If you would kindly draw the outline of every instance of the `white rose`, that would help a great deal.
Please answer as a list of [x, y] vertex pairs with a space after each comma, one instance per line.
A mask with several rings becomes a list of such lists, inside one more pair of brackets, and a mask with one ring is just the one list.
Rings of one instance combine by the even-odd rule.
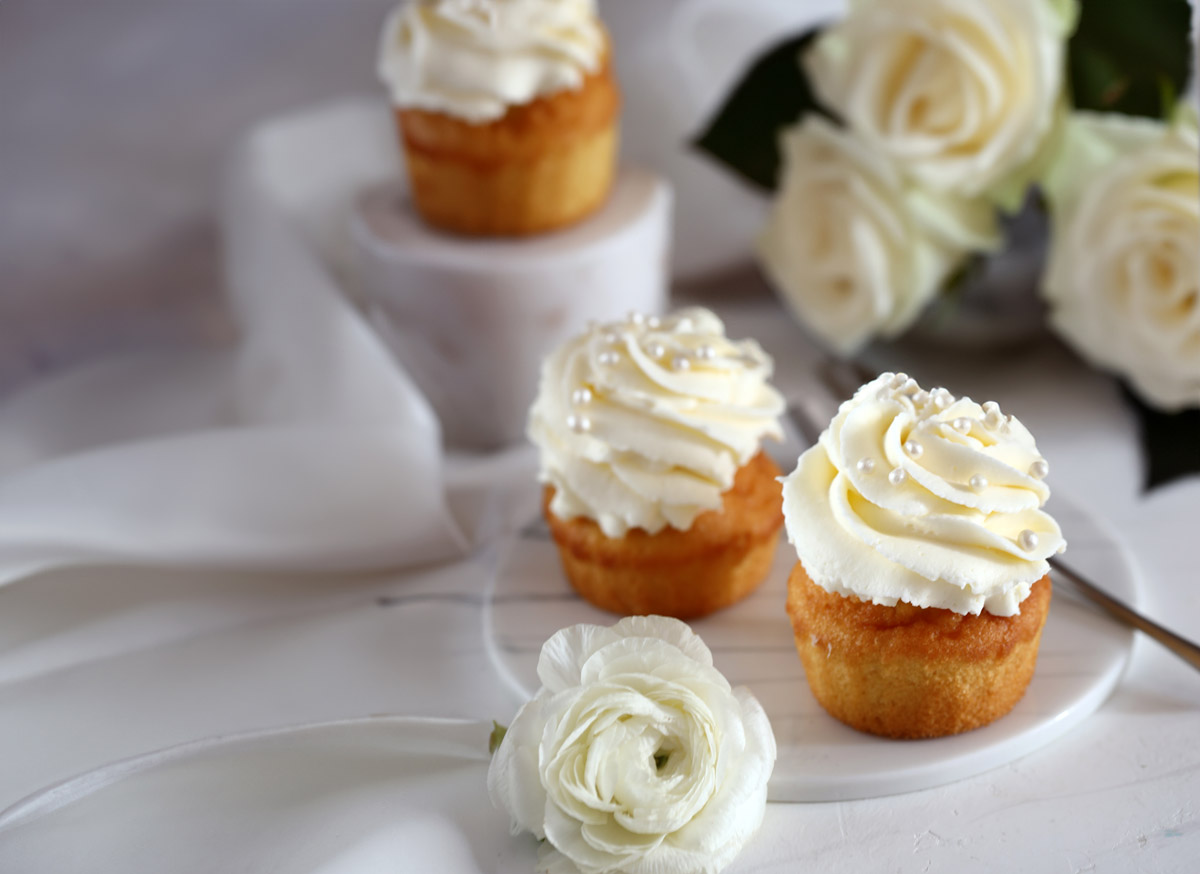
[[1013, 207], [1023, 186], [1012, 182], [1035, 159], [1055, 120], [1063, 87], [1065, 42], [1075, 24], [1075, 0], [851, 0], [851, 13], [822, 34], [807, 60], [818, 93], [877, 153], [888, 156], [925, 184], [974, 196], [1004, 185], [1013, 189], [1002, 198]]
[[932, 191], [910, 182], [852, 133], [838, 129], [820, 116], [809, 115], [801, 124], [783, 133], [781, 140], [783, 166], [780, 187], [767, 225], [758, 242], [758, 251], [766, 273], [797, 317], [831, 347], [842, 354], [852, 354], [875, 336], [893, 337], [908, 328], [969, 251], [997, 248], [999, 241], [994, 212], [986, 203]]
[[1051, 309], [1050, 320], [1055, 329], [1093, 363], [1126, 376], [1148, 402], [1166, 409], [1200, 405], [1200, 153], [1195, 116], [1182, 118], [1174, 125], [1116, 115], [1077, 113], [1069, 123], [1061, 154], [1044, 184], [1054, 215], [1051, 255], [1043, 290]]
[[683, 622], [662, 617], [629, 617], [610, 628], [583, 624], [557, 632], [543, 647], [537, 670], [544, 687], [518, 714], [493, 758], [487, 782], [493, 803], [510, 811], [514, 833], [525, 830], [544, 840], [539, 868], [544, 871], [623, 872], [630, 874], [683, 874], [719, 871], [731, 861], [762, 821], [776, 749], [769, 721], [755, 698], [744, 688], [733, 689], [712, 664], [711, 652]]

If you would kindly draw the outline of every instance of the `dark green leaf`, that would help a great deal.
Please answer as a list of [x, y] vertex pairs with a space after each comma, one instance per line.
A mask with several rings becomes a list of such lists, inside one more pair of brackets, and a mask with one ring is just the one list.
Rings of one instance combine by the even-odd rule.
[[801, 63], [801, 56], [820, 29], [814, 29], [774, 46], [754, 62], [702, 133], [692, 141], [694, 145], [757, 186], [772, 192], [777, 184], [780, 161], [778, 134], [783, 127], [794, 124], [806, 113], [814, 111], [829, 115], [829, 111], [820, 105]]
[[1188, 475], [1200, 474], [1200, 408], [1193, 408], [1174, 413], [1166, 413], [1150, 408], [1127, 388], [1125, 394], [1139, 421], [1146, 492]]
[[1188, 78], [1190, 47], [1190, 8], [1187, 0], [1082, 0], [1078, 28], [1068, 44], [1068, 66], [1074, 104], [1077, 108], [1165, 119], [1173, 108], [1166, 95], [1183, 93]]

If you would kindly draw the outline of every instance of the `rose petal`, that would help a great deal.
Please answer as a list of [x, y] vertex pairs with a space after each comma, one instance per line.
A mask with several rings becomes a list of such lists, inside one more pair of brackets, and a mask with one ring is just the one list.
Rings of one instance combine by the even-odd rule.
[[694, 841], [699, 832], [690, 827], [667, 837], [654, 855], [626, 869], [629, 874], [678, 874], [682, 872], [702, 872], [716, 874], [730, 864], [761, 825], [766, 810], [767, 788], [765, 784], [754, 795], [735, 808], [726, 811], [718, 826], [711, 828], [705, 833], [707, 841]]
[[710, 650], [687, 624], [675, 618], [654, 615], [650, 616], [630, 616], [621, 620], [612, 627], [612, 632], [619, 637], [639, 637], [656, 638], [674, 646], [690, 658], [703, 665], [712, 666], [712, 655]]
[[734, 839], [729, 835], [753, 832], [761, 820], [762, 812], [753, 813], [756, 806], [765, 805], [766, 789], [776, 758], [776, 745], [769, 721], [756, 698], [745, 687], [738, 687], [734, 693], [741, 705], [745, 744], [733, 765], [726, 771], [727, 781], [718, 788], [711, 801], [691, 822], [671, 836], [668, 842], [673, 846], [703, 853], [715, 853]]
[[613, 854], [592, 846], [583, 836], [583, 825], [569, 816], [549, 800], [544, 811], [545, 837], [559, 852], [566, 856], [585, 874], [618, 871], [628, 858], [628, 854]]
[[584, 825], [581, 831], [584, 840], [594, 848], [628, 860], [643, 858], [659, 847], [664, 840], [665, 834], [644, 834], [632, 833], [611, 820], [601, 825]]
[[538, 751], [546, 716], [546, 707], [550, 696], [543, 692], [523, 706], [508, 729], [500, 746], [493, 755], [488, 772], [488, 791], [493, 805], [509, 810], [513, 835], [525, 829], [532, 832], [539, 838], [543, 836], [541, 818], [546, 802], [546, 794], [539, 778]]
[[596, 650], [618, 638], [613, 629], [595, 625], [581, 624], [559, 630], [543, 646], [538, 660], [537, 673], [543, 686], [554, 693], [580, 685], [580, 671], [584, 663]]
[[568, 857], [560, 852], [547, 841], [543, 841], [538, 848], [538, 858], [536, 870], [542, 874], [580, 874], [580, 868]]
[[583, 666], [580, 682], [585, 685], [598, 682], [608, 682], [618, 677], [640, 675], [652, 676], [668, 681], [686, 678], [691, 680], [702, 679], [728, 692], [728, 683], [718, 671], [710, 665], [699, 663], [686, 655], [673, 645], [653, 638], [629, 637], [612, 642], [591, 655]]

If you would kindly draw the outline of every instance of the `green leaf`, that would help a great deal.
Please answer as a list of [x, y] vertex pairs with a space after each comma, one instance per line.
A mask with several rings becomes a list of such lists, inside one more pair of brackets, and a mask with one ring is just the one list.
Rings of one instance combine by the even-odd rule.
[[1186, 476], [1200, 474], [1200, 408], [1192, 408], [1173, 413], [1167, 413], [1150, 408], [1126, 387], [1125, 394], [1139, 421], [1146, 492]]
[[1187, 84], [1190, 50], [1190, 8], [1187, 0], [1082, 0], [1078, 25], [1068, 47], [1068, 67], [1074, 104], [1077, 108], [1166, 119], [1174, 106], [1170, 95], [1182, 93]]
[[770, 192], [776, 189], [781, 159], [778, 140], [780, 130], [797, 122], [808, 112], [819, 112], [833, 118], [831, 112], [820, 104], [801, 62], [802, 54], [821, 31], [818, 27], [773, 47], [754, 62], [702, 133], [694, 139], [692, 144], [758, 187]]
[[507, 727], [501, 725], [497, 722], [493, 720], [493, 729], [490, 734], [488, 748], [489, 754], [494, 754], [501, 744], [507, 732]]

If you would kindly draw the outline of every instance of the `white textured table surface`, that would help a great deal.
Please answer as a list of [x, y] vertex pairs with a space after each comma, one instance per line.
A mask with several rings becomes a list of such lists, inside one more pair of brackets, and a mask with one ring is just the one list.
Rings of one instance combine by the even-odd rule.
[[[256, 2], [164, 3], [7, 0], [0, 9], [0, 217], [0, 390], [107, 348], [219, 339], [228, 332], [213, 290], [217, 273], [210, 193], [222, 150], [237, 130], [263, 115], [371, 85], [367, 58], [345, 47], [371, 45], [386, 2]], [[0, 595], [0, 807], [56, 779], [119, 757], [215, 733], [381, 712], [508, 719], [517, 705], [498, 684], [479, 635], [487, 558], [390, 577], [330, 581], [79, 570], [19, 583]], [[1200, 676], [1147, 640], [1139, 640], [1125, 681], [1099, 713], [1057, 743], [1003, 768], [945, 787], [877, 800], [771, 807], [762, 833], [736, 866], [742, 871], [865, 871], [1192, 872], [1200, 861]], [[967, 366], [947, 352], [902, 360], [910, 372], [981, 398], [996, 397], [1030, 426], [1054, 466], [1052, 483], [1116, 529], [1142, 573], [1145, 612], [1192, 639], [1200, 639], [1200, 597], [1194, 553], [1200, 517], [1200, 478], [1142, 495], [1133, 423], [1109, 381], [1088, 373], [1057, 347], [1046, 344]], [[755, 293], [736, 305], [729, 296], [713, 298], [737, 335], [758, 335], [776, 358], [783, 388], [812, 360], [812, 353], [767, 297]], [[79, 662], [88, 640], [154, 610], [168, 617], [158, 638]], [[73, 613], [38, 614], [48, 592]]]

